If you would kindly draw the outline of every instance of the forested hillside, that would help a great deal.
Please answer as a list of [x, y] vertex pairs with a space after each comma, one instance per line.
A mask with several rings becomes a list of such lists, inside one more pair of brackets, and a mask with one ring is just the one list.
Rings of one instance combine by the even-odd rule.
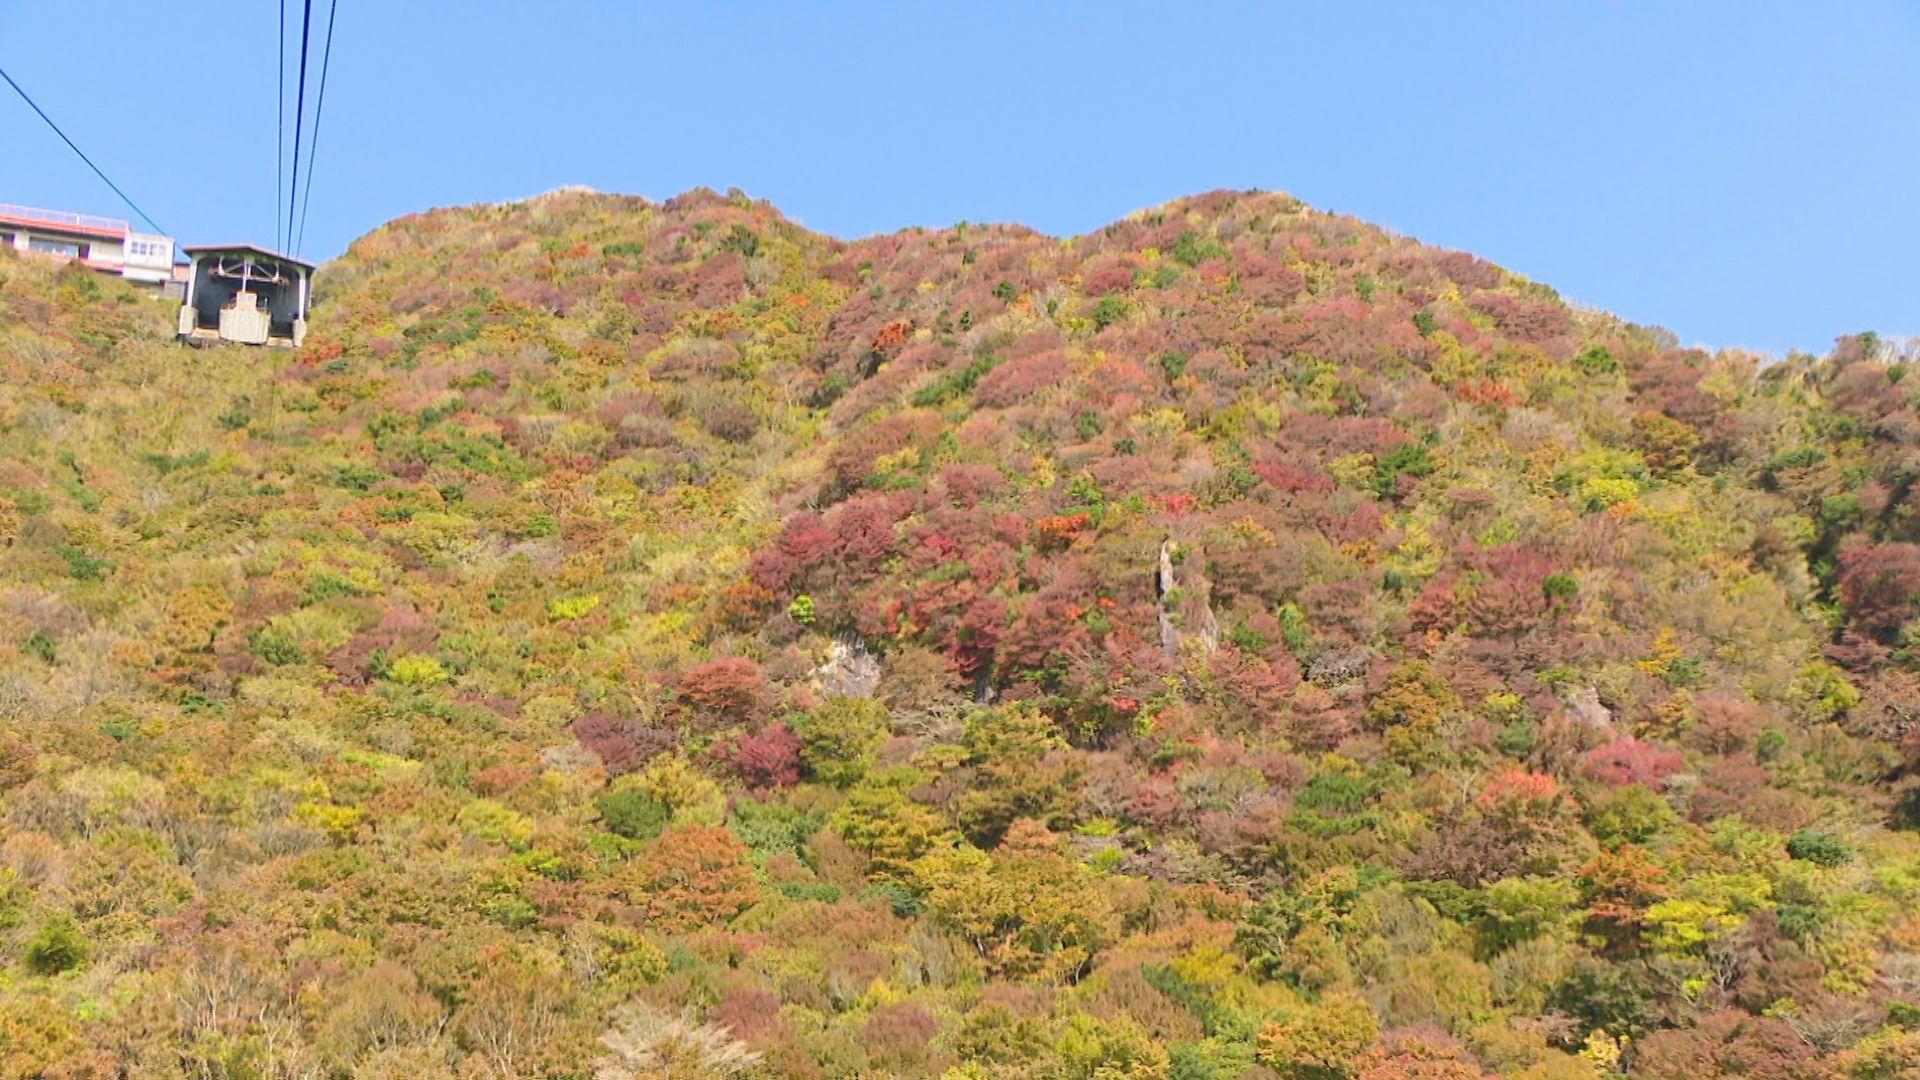
[[385, 225], [321, 271], [311, 336], [300, 352], [174, 345], [170, 308], [113, 280], [0, 250], [0, 1079], [940, 1077], [949, 1080], [1897, 1079], [1920, 1073], [1920, 397], [1919, 363], [1868, 334], [1786, 361], [1689, 350], [1467, 254], [1434, 249], [1275, 194], [1208, 193], [1064, 241], [1014, 227], [965, 225], [844, 242], [806, 231], [763, 202], [696, 191], [666, 203], [568, 190], [523, 203], [434, 211]]

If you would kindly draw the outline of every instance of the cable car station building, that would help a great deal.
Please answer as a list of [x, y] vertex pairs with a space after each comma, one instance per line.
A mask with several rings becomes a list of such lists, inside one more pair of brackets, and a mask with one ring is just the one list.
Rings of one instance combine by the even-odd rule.
[[168, 236], [136, 232], [126, 220], [0, 203], [0, 245], [26, 253], [79, 261], [91, 269], [148, 285], [168, 285], [173, 277], [174, 241]]
[[208, 344], [218, 341], [296, 348], [305, 340], [313, 264], [253, 245], [200, 245], [181, 248], [191, 260], [191, 271], [178, 322], [178, 337], [190, 344]]

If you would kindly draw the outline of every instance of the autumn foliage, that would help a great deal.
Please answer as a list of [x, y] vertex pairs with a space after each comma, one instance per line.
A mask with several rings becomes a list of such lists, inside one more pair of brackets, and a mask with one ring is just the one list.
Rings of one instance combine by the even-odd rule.
[[1914, 344], [1850, 334], [1823, 357], [1690, 349], [1466, 253], [1438, 250], [1274, 193], [1216, 191], [1149, 209], [1077, 238], [976, 223], [840, 241], [736, 192], [651, 200], [567, 190], [525, 201], [407, 215], [319, 271], [312, 335], [303, 351], [176, 347], [170, 308], [114, 279], [0, 249], [0, 1076], [30, 1078], [928, 1077], [943, 1080], [1583, 1080], [1698, 1077], [1876, 1080], [1914, 1075], [1920, 1040], [1920, 381]]

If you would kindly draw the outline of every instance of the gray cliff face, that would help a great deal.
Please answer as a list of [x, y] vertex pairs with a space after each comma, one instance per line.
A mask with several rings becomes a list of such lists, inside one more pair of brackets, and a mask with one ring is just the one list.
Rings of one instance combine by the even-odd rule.
[[880, 659], [859, 642], [848, 642], [836, 639], [829, 645], [828, 659], [815, 670], [814, 680], [821, 693], [831, 696], [872, 698], [884, 672]]

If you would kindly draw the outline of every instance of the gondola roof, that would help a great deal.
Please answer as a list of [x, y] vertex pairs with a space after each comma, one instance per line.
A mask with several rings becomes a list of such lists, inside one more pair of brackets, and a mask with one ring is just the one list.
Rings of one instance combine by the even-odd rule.
[[189, 255], [218, 252], [248, 252], [298, 266], [310, 272], [316, 269], [317, 264], [253, 244], [202, 244], [181, 247], [181, 251]]

